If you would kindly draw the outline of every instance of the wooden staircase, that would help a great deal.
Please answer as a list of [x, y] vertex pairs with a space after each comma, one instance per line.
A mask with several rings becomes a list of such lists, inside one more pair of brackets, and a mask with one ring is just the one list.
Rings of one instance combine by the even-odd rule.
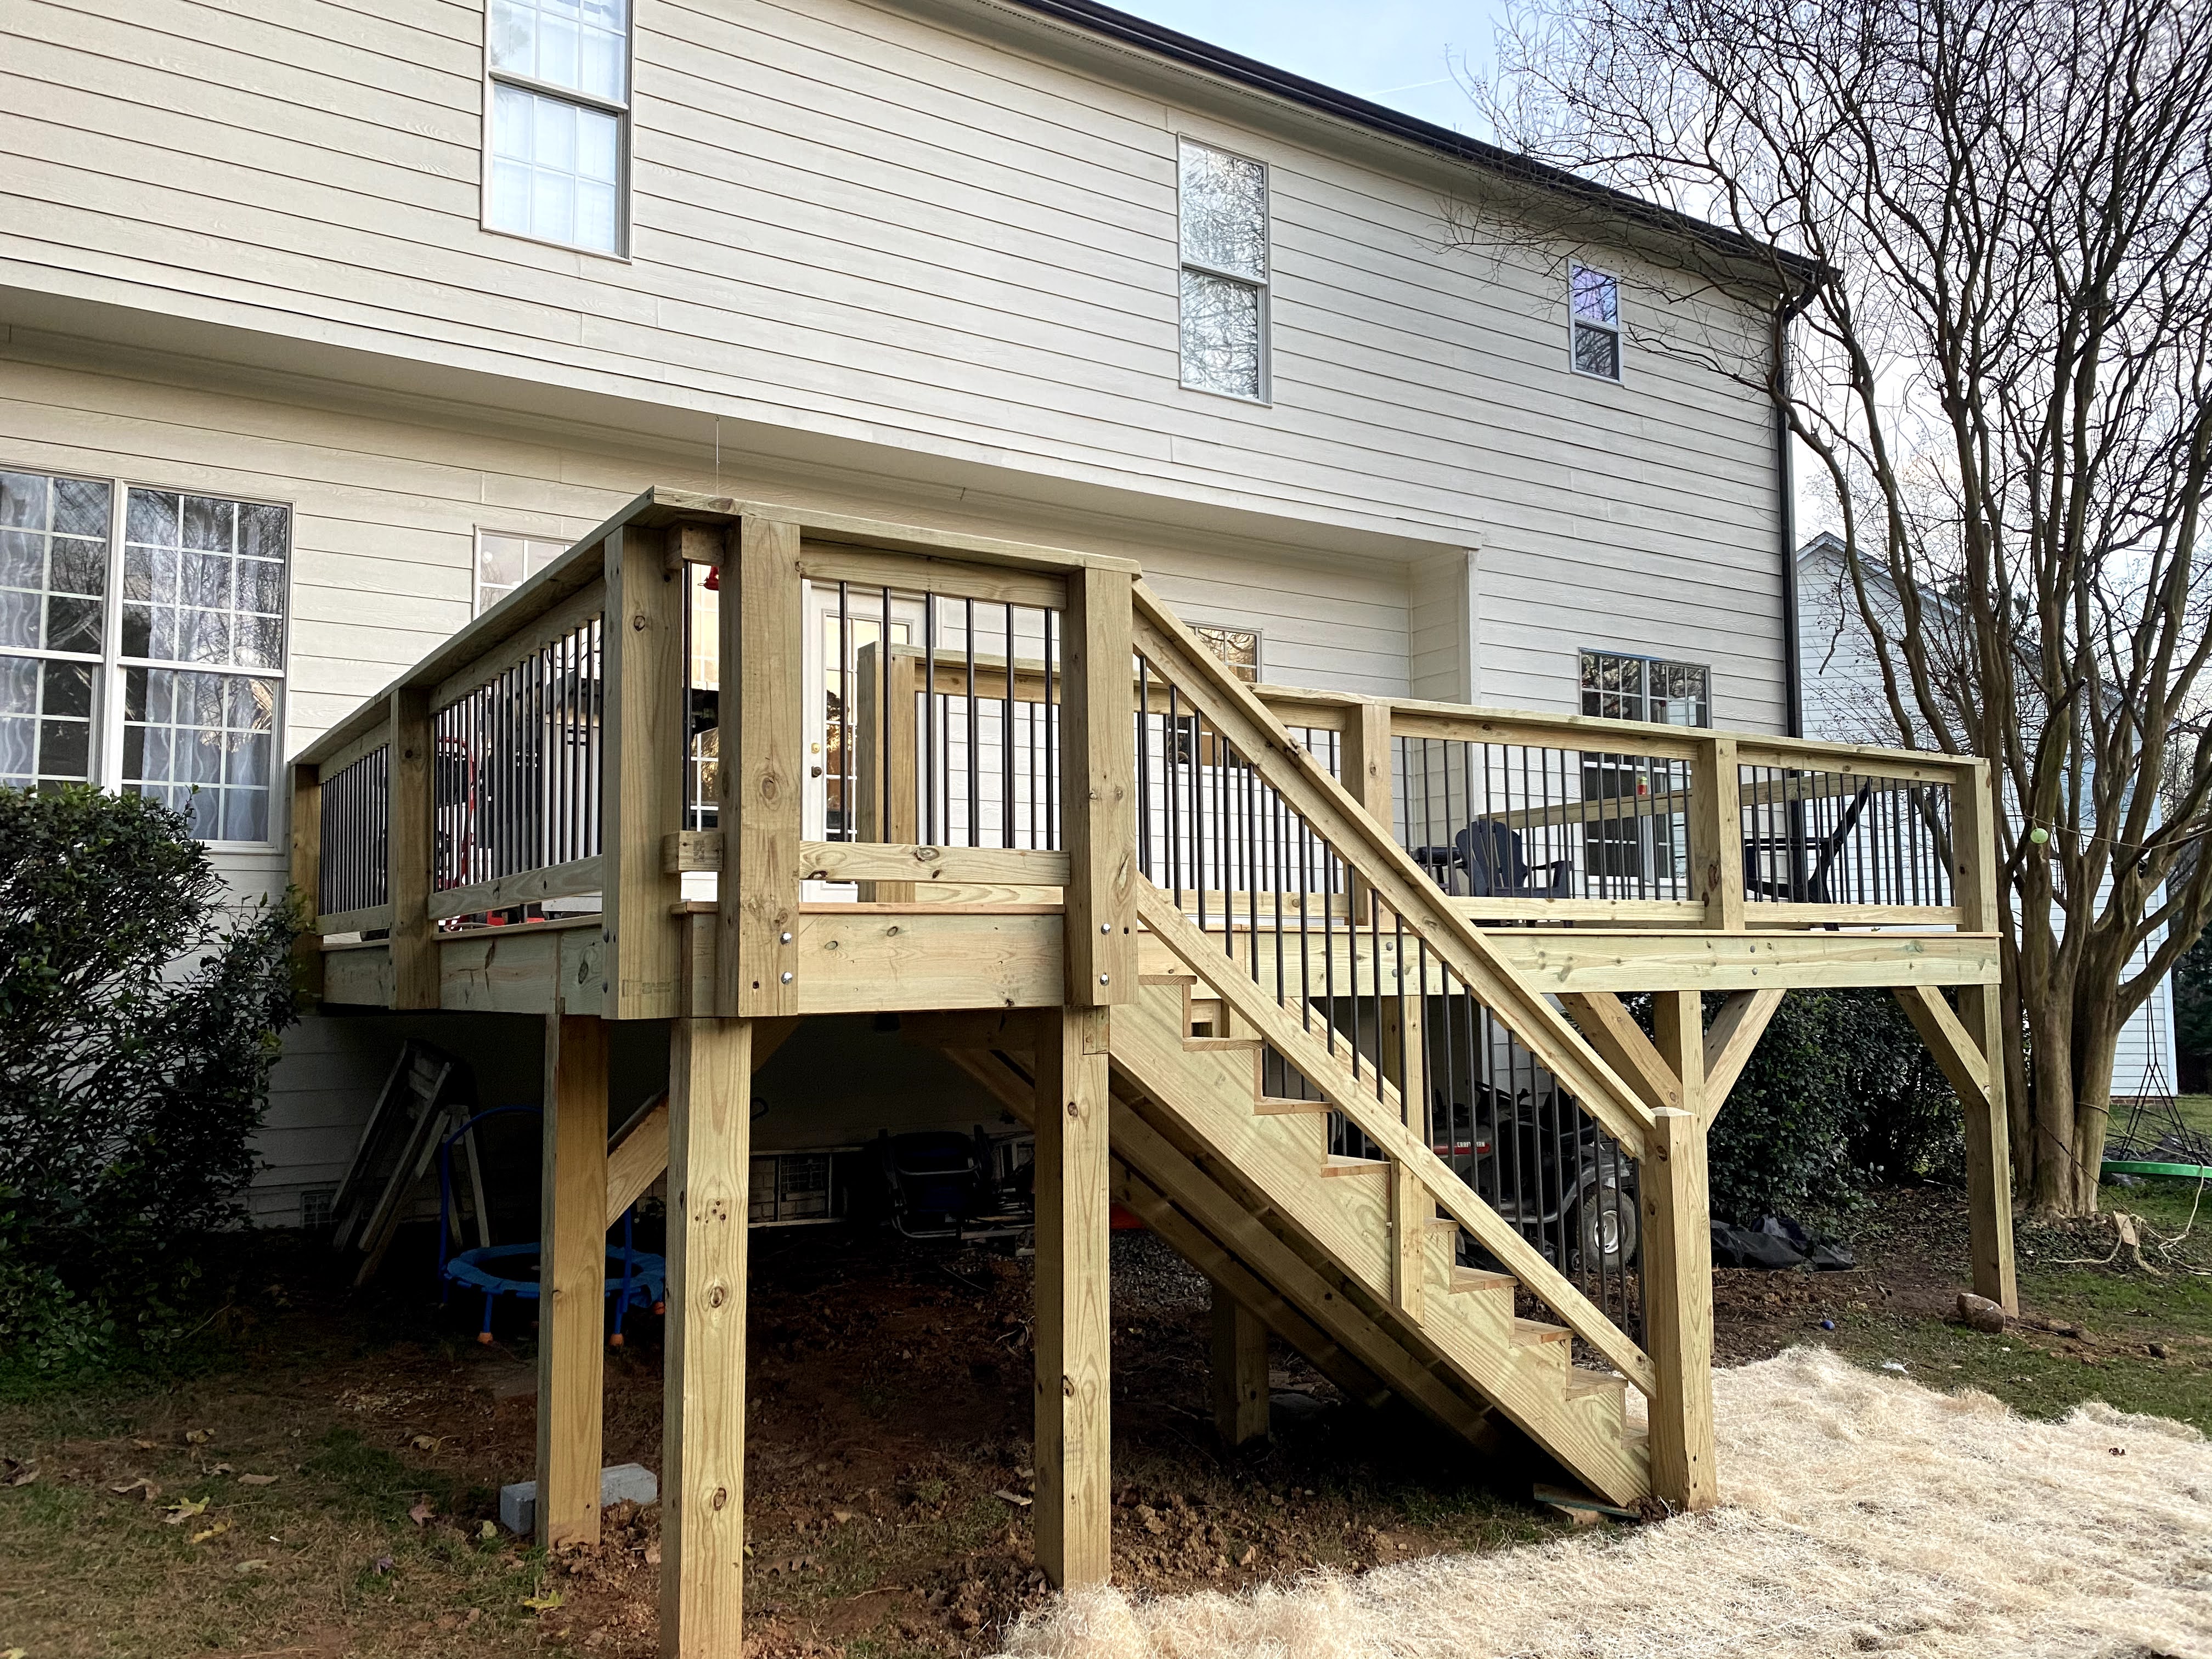
[[[1570, 1328], [1516, 1316], [1516, 1278], [1459, 1266], [1460, 1224], [1439, 1215], [1418, 1182], [1410, 1194], [1394, 1194], [1391, 1162], [1332, 1156], [1326, 1141], [1328, 1102], [1267, 1097], [1261, 1085], [1267, 1044], [1260, 1038], [1205, 1036], [1200, 981], [1194, 974], [1146, 974], [1137, 999], [1115, 1010], [1109, 1047], [1119, 1095], [1131, 1098], [1130, 1111], [1189, 1145], [1304, 1243], [1322, 1255], [1425, 1372], [1443, 1375], [1458, 1394], [1494, 1407], [1597, 1492], [1626, 1504], [1651, 1492], [1643, 1431], [1631, 1431], [1625, 1419], [1626, 1378], [1572, 1365]], [[1116, 1117], [1115, 1150], [1128, 1138]]]

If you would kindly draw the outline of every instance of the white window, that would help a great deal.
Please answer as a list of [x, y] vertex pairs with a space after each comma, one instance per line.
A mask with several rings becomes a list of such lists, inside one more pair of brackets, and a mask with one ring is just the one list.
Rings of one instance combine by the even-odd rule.
[[479, 530], [477, 534], [477, 564], [475, 614], [482, 615], [529, 577], [547, 566], [568, 548], [568, 543], [541, 538]]
[[1238, 678], [1248, 684], [1258, 684], [1261, 678], [1261, 634], [1256, 630], [1221, 624], [1192, 623], [1192, 630]]
[[0, 787], [79, 781], [155, 796], [184, 811], [203, 840], [260, 844], [271, 840], [271, 791], [284, 661], [289, 515], [285, 507], [86, 478], [0, 471]]
[[488, 228], [607, 254], [622, 254], [624, 246], [629, 67], [629, 0], [490, 0], [487, 27], [486, 148], [483, 217]]
[[1702, 728], [1711, 725], [1710, 669], [1705, 665], [1624, 653], [1583, 649], [1579, 657], [1583, 714]]
[[1623, 377], [1618, 278], [1577, 263], [1570, 265], [1571, 365], [1575, 372], [1617, 382]]
[[1267, 397], [1269, 253], [1267, 179], [1261, 163], [1182, 139], [1179, 143], [1179, 210], [1181, 268], [1181, 382], [1187, 387], [1258, 401]]

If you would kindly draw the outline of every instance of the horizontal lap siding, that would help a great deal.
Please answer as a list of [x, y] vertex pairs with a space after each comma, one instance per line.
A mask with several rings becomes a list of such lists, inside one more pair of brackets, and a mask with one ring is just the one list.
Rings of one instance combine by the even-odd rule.
[[[483, 234], [477, 226], [481, 13], [475, 6], [408, 0], [383, 15], [320, 3], [286, 9], [289, 28], [239, 1], [131, 0], [117, 14], [24, 0], [0, 128], [13, 220], [0, 250], [33, 285], [135, 297], [395, 352], [964, 457], [1236, 506], [1465, 537], [1485, 546], [1481, 696], [1555, 708], [1572, 704], [1574, 647], [1589, 642], [1711, 660], [1727, 717], [1772, 726], [1781, 707], [1771, 443], [1756, 396], [1688, 362], [1632, 349], [1624, 387], [1571, 378], [1557, 274], [1520, 258], [1439, 252], [1435, 185], [1091, 74], [855, 0], [650, 9], [637, 43], [633, 254], [626, 265]], [[1176, 387], [1175, 133], [1244, 149], [1272, 163], [1273, 406], [1254, 408]], [[368, 620], [398, 641], [418, 637], [428, 614]], [[1348, 671], [1363, 684], [1404, 679], [1404, 666]]]

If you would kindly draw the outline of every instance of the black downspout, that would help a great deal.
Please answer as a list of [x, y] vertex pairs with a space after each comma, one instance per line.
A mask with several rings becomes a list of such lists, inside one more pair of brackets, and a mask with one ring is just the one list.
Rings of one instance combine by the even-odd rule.
[[1791, 320], [1814, 296], [1808, 286], [1788, 296], [1777, 309], [1773, 337], [1774, 366], [1773, 373], [1774, 421], [1778, 503], [1786, 733], [1792, 738], [1804, 737], [1804, 703], [1800, 642], [1799, 590], [1791, 437], [1786, 410], [1789, 384], [1787, 331]]

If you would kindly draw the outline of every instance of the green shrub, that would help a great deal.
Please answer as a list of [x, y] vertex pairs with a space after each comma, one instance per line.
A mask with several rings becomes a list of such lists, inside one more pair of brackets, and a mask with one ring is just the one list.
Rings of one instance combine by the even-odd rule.
[[[1712, 1212], [1718, 1219], [1752, 1224], [1766, 1213], [1830, 1218], [1853, 1207], [1867, 1187], [1903, 1181], [1958, 1179], [1963, 1168], [1961, 1109], [1911, 1024], [1887, 990], [1793, 991], [1783, 1000], [1709, 1134], [1708, 1154]], [[1723, 999], [1717, 993], [1705, 1000], [1709, 1019]]]
[[182, 1337], [201, 1276], [204, 1236], [243, 1220], [238, 1197], [254, 1171], [250, 1140], [261, 1121], [280, 1032], [296, 1017], [289, 951], [297, 927], [288, 906], [237, 903], [179, 812], [149, 799], [73, 787], [36, 793], [0, 788], [0, 1350], [11, 1362], [50, 1370], [161, 1350]]

